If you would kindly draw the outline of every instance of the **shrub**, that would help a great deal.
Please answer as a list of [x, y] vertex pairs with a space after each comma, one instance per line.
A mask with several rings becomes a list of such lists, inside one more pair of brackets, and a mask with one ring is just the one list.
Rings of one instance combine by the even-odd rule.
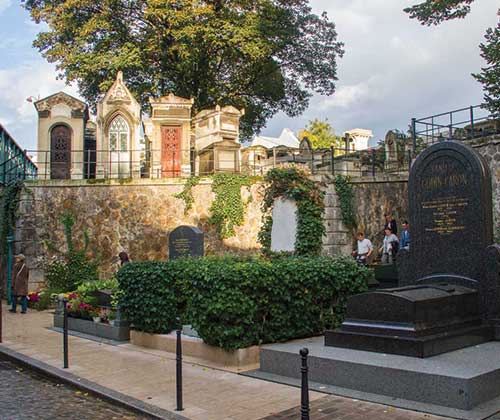
[[123, 293], [121, 301], [122, 308], [133, 328], [150, 333], [168, 333], [174, 328], [176, 316], [181, 316], [184, 323], [190, 322], [207, 344], [231, 350], [257, 344], [287, 340], [320, 334], [326, 329], [336, 327], [342, 319], [348, 295], [366, 290], [371, 271], [357, 265], [351, 258], [303, 257], [280, 256], [270, 260], [255, 258], [221, 257], [187, 258], [164, 262], [126, 264], [117, 276]]
[[187, 277], [187, 273], [182, 272], [183, 260], [179, 259], [175, 264], [161, 263], [129, 263], [122, 267], [118, 274], [121, 291], [120, 306], [131, 326], [135, 329], [150, 333], [169, 333], [175, 326], [175, 321], [177, 316], [185, 311], [186, 292], [181, 293], [179, 288]]

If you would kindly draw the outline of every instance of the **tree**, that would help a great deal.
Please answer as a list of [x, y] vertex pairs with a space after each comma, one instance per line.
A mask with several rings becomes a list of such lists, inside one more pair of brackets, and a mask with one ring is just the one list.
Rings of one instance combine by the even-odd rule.
[[470, 6], [475, 0], [427, 0], [422, 3], [404, 9], [404, 11], [410, 15], [410, 18], [419, 20], [424, 25], [436, 25], [444, 21], [459, 18], [464, 18], [471, 10]]
[[480, 44], [481, 56], [486, 62], [487, 66], [482, 68], [480, 73], [472, 75], [483, 85], [485, 103], [488, 110], [495, 117], [500, 117], [500, 23], [494, 28], [488, 28], [485, 37], [487, 42]]
[[333, 146], [336, 148], [342, 148], [342, 139], [338, 136], [336, 136], [333, 128], [326, 118], [324, 121], [318, 119], [310, 120], [305, 130], [299, 131], [299, 141], [307, 137], [309, 140], [313, 149], [320, 149], [329, 148]]
[[247, 109], [242, 124], [242, 134], [247, 137], [264, 126], [265, 122], [280, 110], [291, 116], [298, 116], [307, 108], [312, 92], [328, 95], [334, 94], [337, 77], [337, 61], [343, 54], [343, 44], [338, 41], [334, 23], [324, 13], [320, 16], [312, 14], [308, 0], [26, 0], [25, 6], [34, 21], [47, 23], [49, 29], [37, 35], [34, 45], [49, 62], [56, 63], [60, 78], [70, 82], [76, 81], [82, 96], [93, 105], [112, 84], [118, 70], [122, 70], [132, 91], [145, 107], [148, 103], [148, 98], [173, 92], [178, 95], [195, 99], [194, 112], [218, 104]]
[[[482, 68], [480, 73], [474, 74], [472, 76], [483, 85], [485, 106], [493, 116], [500, 117], [500, 23], [494, 28], [488, 28], [485, 36], [486, 42], [480, 44], [481, 56], [486, 62], [487, 66]], [[475, 0], [426, 0], [426, 1], [403, 10], [409, 14], [411, 18], [415, 18], [420, 21], [423, 25], [437, 25], [444, 21], [459, 18], [464, 18], [471, 10], [470, 6]]]

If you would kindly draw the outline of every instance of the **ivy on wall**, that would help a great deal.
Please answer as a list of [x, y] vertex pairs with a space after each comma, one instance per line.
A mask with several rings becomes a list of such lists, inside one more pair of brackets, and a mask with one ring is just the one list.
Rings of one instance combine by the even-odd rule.
[[184, 185], [183, 191], [179, 193], [174, 195], [174, 197], [183, 200], [185, 205], [184, 208], [184, 213], [186, 216], [191, 209], [193, 205], [194, 201], [192, 190], [195, 186], [199, 184], [200, 178], [199, 176], [190, 176], [186, 181]]
[[356, 222], [354, 214], [353, 201], [354, 193], [351, 185], [348, 178], [339, 174], [335, 178], [335, 189], [340, 203], [341, 215], [343, 223], [349, 228], [353, 228], [356, 227]]
[[326, 232], [323, 220], [323, 216], [325, 208], [324, 199], [324, 194], [319, 183], [309, 179], [307, 173], [295, 167], [277, 168], [270, 170], [265, 177], [266, 186], [263, 204], [263, 226], [258, 236], [265, 254], [271, 254], [272, 210], [275, 200], [281, 197], [294, 200], [297, 206], [297, 230], [295, 246], [295, 255], [319, 255], [322, 247], [322, 239]]
[[215, 198], [209, 210], [211, 215], [208, 221], [211, 224], [216, 226], [221, 239], [229, 238], [235, 234], [235, 227], [244, 223], [245, 205], [247, 204], [243, 202], [241, 195], [241, 188], [245, 186], [250, 186], [257, 181], [257, 178], [243, 175], [218, 173], [212, 176], [213, 182], [212, 189], [215, 194]]
[[20, 194], [24, 185], [22, 181], [18, 180], [4, 187], [1, 195], [0, 222], [0, 239], [2, 252], [2, 256], [6, 256], [7, 248], [7, 237], [12, 231], [15, 225], [16, 216], [16, 212], [20, 198]]

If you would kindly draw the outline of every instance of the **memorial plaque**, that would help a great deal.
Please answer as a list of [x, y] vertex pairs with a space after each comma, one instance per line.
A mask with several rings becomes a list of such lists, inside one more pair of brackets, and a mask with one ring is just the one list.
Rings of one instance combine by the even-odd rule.
[[273, 207], [272, 218], [273, 219], [271, 235], [271, 250], [274, 252], [294, 252], [295, 250], [296, 235], [297, 229], [297, 206], [294, 200], [280, 198], [275, 200]]
[[202, 231], [196, 227], [190, 226], [180, 226], [172, 231], [169, 236], [169, 259], [173, 259], [181, 257], [202, 257], [204, 254], [204, 235]]
[[410, 228], [412, 241], [409, 257], [412, 266], [400, 272], [402, 285], [411, 284], [428, 276], [439, 274], [455, 275], [479, 281], [484, 277], [484, 257], [486, 248], [492, 244], [492, 212], [491, 183], [489, 169], [480, 156], [470, 147], [460, 143], [447, 141], [430, 147], [420, 155], [411, 170], [409, 182]]

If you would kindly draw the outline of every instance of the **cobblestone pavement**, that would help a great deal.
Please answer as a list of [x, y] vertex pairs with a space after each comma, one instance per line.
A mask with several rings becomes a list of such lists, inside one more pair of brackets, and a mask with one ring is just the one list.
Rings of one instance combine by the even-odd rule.
[[[405, 410], [383, 405], [333, 396], [326, 396], [311, 403], [310, 410], [310, 414], [311, 420], [381, 420], [385, 419], [396, 420], [444, 420], [446, 419], [428, 414]], [[266, 417], [261, 420], [300, 420], [300, 407], [296, 407], [277, 414]]]
[[115, 406], [71, 387], [53, 382], [31, 371], [26, 370], [10, 362], [0, 359], [0, 420], [9, 420], [75, 419], [86, 420], [128, 420], [149, 419], [145, 417], [141, 417], [120, 407]]

